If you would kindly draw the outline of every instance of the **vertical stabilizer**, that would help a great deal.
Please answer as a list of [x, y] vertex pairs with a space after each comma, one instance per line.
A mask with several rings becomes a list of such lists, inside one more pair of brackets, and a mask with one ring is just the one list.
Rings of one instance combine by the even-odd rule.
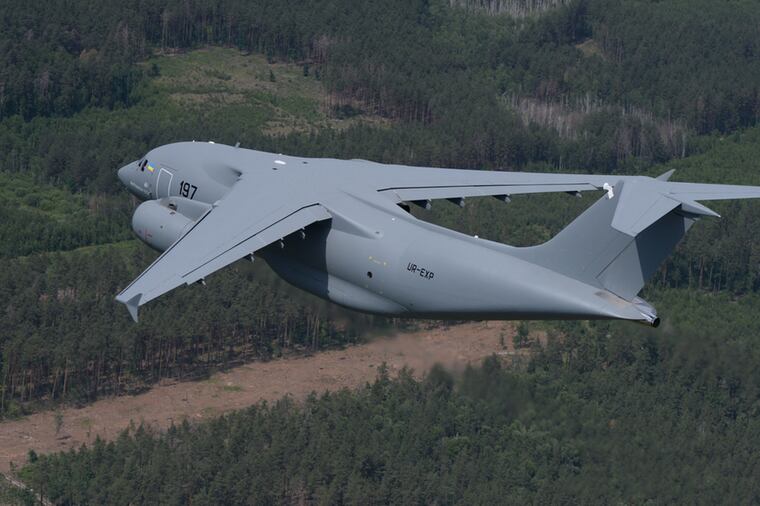
[[514, 253], [522, 258], [588, 284], [602, 288], [628, 301], [633, 301], [638, 293], [672, 251], [696, 219], [696, 215], [683, 209], [680, 202], [660, 192], [651, 192], [649, 180], [618, 182], [611, 191], [601, 198], [552, 239], [541, 245], [525, 248], [517, 248]]

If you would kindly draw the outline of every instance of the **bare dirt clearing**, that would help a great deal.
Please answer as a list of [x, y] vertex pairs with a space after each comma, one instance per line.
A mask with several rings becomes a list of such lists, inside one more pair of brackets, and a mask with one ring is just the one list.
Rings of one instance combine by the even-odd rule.
[[22, 419], [0, 423], [0, 472], [7, 473], [12, 463], [23, 464], [30, 449], [43, 453], [66, 450], [91, 442], [98, 436], [107, 440], [112, 439], [131, 424], [145, 423], [160, 429], [185, 419], [199, 420], [216, 416], [228, 411], [243, 408], [264, 400], [270, 401], [289, 395], [296, 399], [303, 399], [310, 393], [356, 387], [373, 380], [380, 365], [385, 362], [392, 376], [405, 367], [413, 369], [416, 376], [421, 376], [437, 362], [452, 370], [462, 370], [469, 364], [475, 365], [491, 354], [512, 356], [516, 354], [512, 345], [514, 325], [504, 322], [479, 322], [412, 332], [385, 338], [378, 338], [368, 343], [339, 350], [326, 351], [310, 356], [251, 363], [213, 375], [209, 380], [159, 385], [140, 395], [116, 397], [99, 401], [83, 408], [69, 408], [56, 412], [41, 412]]

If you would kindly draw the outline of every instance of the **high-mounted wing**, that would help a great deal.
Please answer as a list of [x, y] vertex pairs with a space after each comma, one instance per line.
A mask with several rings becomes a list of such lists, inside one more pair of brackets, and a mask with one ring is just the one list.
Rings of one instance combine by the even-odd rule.
[[440, 169], [392, 165], [383, 171], [376, 184], [380, 193], [389, 195], [396, 202], [415, 202], [425, 206], [433, 199], [448, 199], [461, 204], [464, 197], [479, 196], [496, 196], [507, 200], [511, 195], [522, 194], [559, 192], [576, 193], [584, 191], [605, 189], [611, 198], [614, 194], [614, 186], [620, 182], [625, 182], [626, 187], [619, 207], [612, 224], [614, 228], [633, 236], [639, 233], [662, 215], [679, 206], [684, 211], [695, 215], [718, 216], [718, 214], [697, 202], [709, 200], [760, 198], [759, 187], [711, 184], [669, 182], [673, 169], [657, 177], [537, 173]]
[[377, 183], [379, 192], [389, 195], [397, 201], [416, 202], [438, 199], [461, 199], [466, 197], [497, 196], [504, 198], [518, 194], [558, 192], [574, 193], [605, 188], [605, 183], [611, 185], [617, 180], [614, 176], [509, 172], [480, 170], [440, 169], [392, 165], [383, 167]]
[[192, 228], [178, 240], [117, 296], [117, 300], [127, 305], [131, 315], [136, 321], [138, 307], [178, 286], [196, 282], [213, 272], [270, 244], [314, 222], [332, 218], [329, 213], [303, 191], [294, 190], [291, 180], [273, 171], [242, 177], [224, 198], [217, 202], [209, 211], [199, 218]]

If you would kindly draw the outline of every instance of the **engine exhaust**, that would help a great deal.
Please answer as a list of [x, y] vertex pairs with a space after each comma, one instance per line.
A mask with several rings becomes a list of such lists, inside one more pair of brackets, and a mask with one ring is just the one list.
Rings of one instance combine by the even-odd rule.
[[635, 322], [656, 328], [660, 325], [661, 321], [657, 314], [656, 309], [643, 299], [636, 297], [632, 302], [636, 308], [642, 315], [642, 319]]

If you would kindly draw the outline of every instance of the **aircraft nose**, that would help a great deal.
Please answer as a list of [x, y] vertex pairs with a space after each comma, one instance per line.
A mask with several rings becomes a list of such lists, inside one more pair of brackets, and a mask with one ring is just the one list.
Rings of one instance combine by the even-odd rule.
[[137, 165], [137, 160], [120, 168], [117, 173], [119, 179], [125, 186], [129, 187], [130, 183], [131, 177], [135, 170]]

